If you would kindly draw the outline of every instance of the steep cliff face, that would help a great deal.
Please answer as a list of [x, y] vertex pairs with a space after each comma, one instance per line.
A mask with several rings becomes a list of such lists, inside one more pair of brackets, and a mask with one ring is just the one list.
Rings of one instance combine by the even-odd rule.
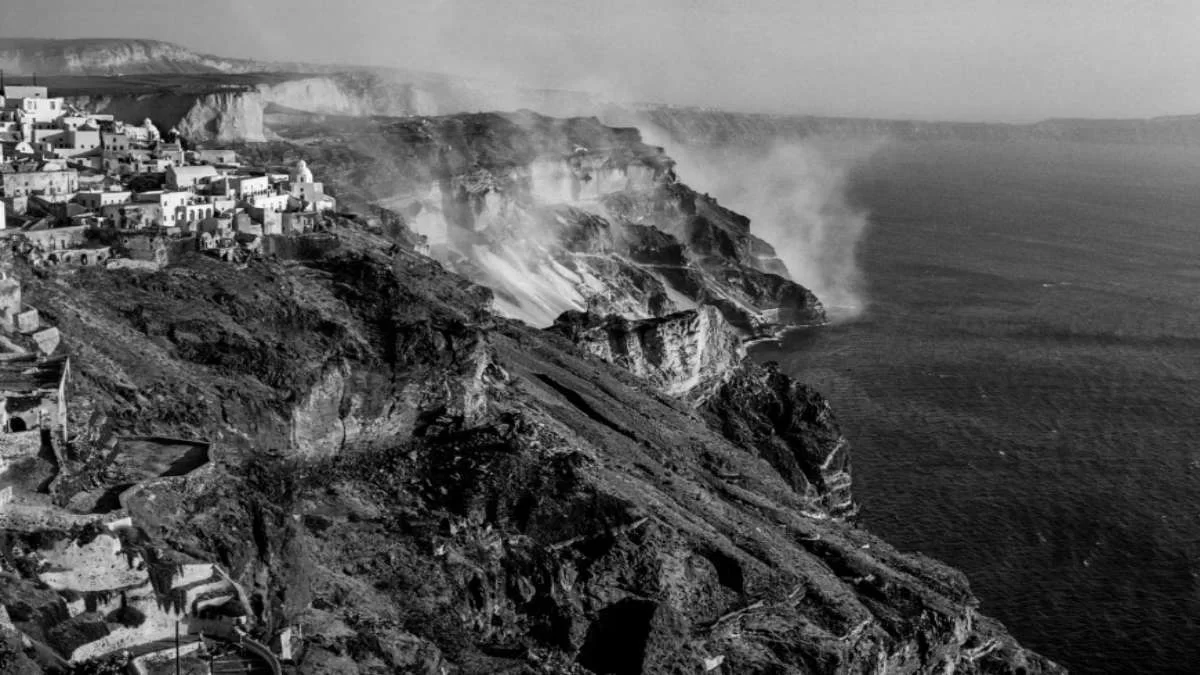
[[333, 76], [266, 77], [220, 85], [202, 81], [182, 90], [158, 89], [146, 92], [105, 92], [68, 96], [68, 104], [85, 110], [113, 115], [118, 119], [136, 122], [149, 117], [162, 129], [177, 128], [189, 140], [199, 143], [222, 144], [266, 141], [267, 135], [264, 120], [269, 110], [294, 108], [315, 113], [360, 116], [382, 114], [410, 114], [408, 101], [388, 98], [378, 90], [364, 90], [347, 86], [348, 78]]
[[225, 143], [236, 141], [259, 142], [265, 139], [264, 119], [287, 119], [288, 112], [350, 116], [375, 116], [446, 115], [478, 110], [530, 108], [562, 114], [582, 114], [599, 107], [589, 95], [571, 92], [515, 89], [487, 82], [391, 69], [357, 69], [347, 70], [308, 68], [296, 72], [281, 70], [247, 72], [233, 67], [212, 72], [203, 69], [171, 74], [156, 71], [136, 78], [42, 77], [52, 90], [66, 97], [70, 104], [82, 109], [115, 115], [118, 119], [137, 121], [149, 117], [164, 129], [179, 125], [191, 141]]
[[357, 116], [422, 114], [419, 98], [411, 96], [411, 92], [400, 89], [387, 87], [377, 79], [366, 76], [331, 75], [288, 79], [281, 82], [260, 84], [257, 88], [262, 104], [315, 113]]
[[0, 38], [0, 67], [10, 74], [35, 73], [46, 75], [122, 75], [150, 73], [244, 72], [263, 69], [263, 64], [249, 60], [233, 59], [198, 53], [175, 44], [156, 40], [134, 39], [40, 39]]
[[241, 85], [215, 89], [206, 87], [199, 91], [156, 91], [148, 93], [113, 93], [109, 92], [66, 96], [66, 104], [83, 110], [103, 114], [110, 114], [119, 120], [137, 123], [150, 118], [161, 131], [177, 128], [188, 140], [224, 144], [238, 142], [261, 142], [266, 140], [263, 119], [264, 105], [261, 92]]
[[345, 201], [383, 205], [425, 238], [434, 257], [476, 282], [494, 288], [499, 311], [545, 327], [566, 310], [618, 313], [632, 319], [650, 318], [706, 304], [718, 307], [730, 323], [749, 336], [770, 333], [780, 327], [822, 321], [824, 309], [810, 292], [787, 279], [770, 246], [752, 234], [748, 220], [693, 192], [675, 179], [672, 160], [659, 148], [644, 144], [637, 129], [606, 127], [593, 118], [553, 119], [532, 113], [464, 115], [436, 118], [380, 119], [329, 118], [293, 113], [268, 120], [271, 132], [286, 142], [244, 148], [248, 157], [270, 163], [289, 162], [301, 157], [320, 169]]
[[896, 141], [960, 141], [983, 142], [1055, 141], [1148, 145], [1200, 145], [1200, 115], [1186, 115], [1140, 119], [1051, 119], [1029, 124], [1011, 124], [980, 122], [950, 122], [758, 114], [676, 106], [655, 105], [632, 107], [608, 107], [603, 118], [611, 124], [652, 125], [663, 132], [672, 143], [707, 148], [767, 148], [776, 143], [797, 141], [810, 138], [885, 139]]
[[584, 352], [625, 369], [663, 393], [685, 400], [702, 411], [715, 429], [747, 451], [763, 458], [797, 491], [833, 517], [848, 517], [857, 511], [851, 492], [850, 445], [839, 429], [829, 406], [818, 393], [780, 373], [773, 363], [762, 367], [747, 361], [742, 339], [712, 305], [660, 318], [634, 321], [615, 315], [604, 316], [574, 312], [563, 313], [550, 330], [567, 337]]
[[851, 516], [857, 511], [851, 491], [850, 445], [840, 431], [830, 406], [817, 392], [781, 373], [773, 363], [762, 366], [746, 363], [730, 372], [713, 394], [704, 401], [702, 409], [712, 425], [726, 437], [740, 446], [763, 457], [798, 491], [817, 501], [825, 511], [838, 517]]
[[[75, 360], [79, 417], [94, 409], [107, 415], [118, 431], [214, 437], [212, 470], [154, 483], [121, 497], [146, 546], [178, 560], [219, 561], [247, 591], [254, 633], [265, 639], [286, 626], [301, 625], [305, 641], [297, 672], [650, 672], [787, 673], [902, 672], [1023, 673], [1059, 672], [1053, 664], [1022, 649], [996, 624], [982, 617], [962, 575], [925, 557], [905, 555], [837, 518], [845, 511], [836, 469], [814, 474], [814, 466], [848, 467], [840, 436], [824, 402], [778, 373], [751, 369], [726, 381], [701, 410], [649, 390], [631, 374], [581, 352], [563, 337], [490, 315], [488, 293], [346, 221], [339, 251], [308, 263], [255, 262], [236, 268], [195, 256], [159, 272], [85, 270], [56, 280], [29, 278], [29, 297], [61, 330]], [[34, 579], [17, 572], [0, 580], [18, 629], [33, 631], [54, 619], [60, 600], [37, 590]]]
[[194, 138], [218, 144], [238, 142], [256, 142], [266, 140], [263, 125], [263, 95], [258, 92], [225, 92], [206, 95], [198, 99], [181, 120], [175, 125], [183, 136], [190, 139]]
[[746, 355], [742, 338], [724, 318], [716, 307], [709, 305], [693, 310], [688, 310], [659, 318], [631, 321], [619, 315], [603, 316], [569, 311], [558, 318], [551, 329], [567, 337], [589, 354], [624, 368], [666, 394], [696, 401], [704, 400], [740, 366]]

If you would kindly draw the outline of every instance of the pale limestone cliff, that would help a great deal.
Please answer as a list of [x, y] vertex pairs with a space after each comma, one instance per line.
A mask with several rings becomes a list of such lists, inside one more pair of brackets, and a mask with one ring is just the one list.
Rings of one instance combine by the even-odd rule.
[[698, 403], [705, 399], [739, 367], [746, 355], [741, 337], [714, 306], [706, 306], [657, 318], [634, 321], [615, 315], [603, 316], [566, 312], [555, 322], [554, 330], [568, 336], [587, 353], [625, 368], [667, 395], [683, 397]]
[[216, 143], [245, 142], [258, 142], [266, 140], [263, 124], [263, 109], [262, 94], [255, 92], [223, 92], [204, 96], [198, 99], [176, 126], [184, 137], [190, 139], [199, 139]]
[[244, 72], [264, 68], [266, 64], [249, 60], [228, 58], [198, 53], [176, 44], [156, 40], [136, 39], [69, 39], [65, 40], [0, 38], [0, 67], [9, 73], [26, 73], [84, 75], [116, 75], [142, 73]]

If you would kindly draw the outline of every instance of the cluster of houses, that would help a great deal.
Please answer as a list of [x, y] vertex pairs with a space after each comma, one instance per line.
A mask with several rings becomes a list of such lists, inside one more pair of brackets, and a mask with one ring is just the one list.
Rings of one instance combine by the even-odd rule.
[[[0, 237], [34, 265], [120, 265], [135, 261], [160, 265], [168, 242], [175, 240], [225, 259], [237, 259], [268, 248], [271, 237], [300, 235], [323, 230], [324, 214], [337, 205], [302, 159], [292, 168], [244, 166], [234, 151], [225, 149], [188, 149], [175, 129], [163, 135], [149, 118], [136, 125], [72, 108], [63, 97], [51, 97], [45, 86], [4, 86], [0, 108]], [[119, 233], [121, 261], [109, 245], [115, 238], [94, 236], [99, 229]]]
[[[47, 667], [88, 673], [119, 662], [130, 672], [179, 672], [182, 658], [191, 654], [191, 667], [214, 672], [281, 672], [280, 660], [289, 660], [298, 641], [289, 627], [275, 633], [274, 652], [244, 632], [253, 603], [245, 591], [219, 564], [151, 557], [123, 545], [135, 523], [122, 509], [111, 513], [100, 508], [108, 489], [103, 485], [78, 492], [65, 507], [51, 502], [37, 464], [52, 455], [61, 473], [67, 448], [81, 436], [67, 433], [72, 364], [60, 345], [59, 329], [44, 324], [35, 308], [24, 302], [21, 279], [14, 273], [13, 256], [20, 255], [33, 265], [157, 266], [165, 263], [169, 241], [192, 246], [224, 259], [237, 259], [270, 248], [271, 242], [325, 232], [325, 215], [337, 206], [302, 160], [285, 171], [244, 166], [231, 150], [185, 150], [177, 133], [161, 134], [149, 119], [137, 125], [74, 110], [41, 87], [3, 86], [0, 108], [0, 526], [22, 532], [81, 531], [90, 534], [42, 543], [39, 548], [8, 553], [1, 567], [10, 570], [18, 553], [47, 590], [59, 594], [51, 623], [8, 612], [9, 603], [0, 603], [0, 627], [17, 632], [26, 650]], [[207, 442], [146, 438], [110, 439], [103, 447], [141, 470], [135, 491], [148, 481], [169, 480], [207, 461]], [[202, 458], [180, 470], [182, 459], [165, 462], [163, 448], [185, 448], [190, 459], [195, 447], [203, 447]], [[102, 522], [101, 532], [86, 529]]]

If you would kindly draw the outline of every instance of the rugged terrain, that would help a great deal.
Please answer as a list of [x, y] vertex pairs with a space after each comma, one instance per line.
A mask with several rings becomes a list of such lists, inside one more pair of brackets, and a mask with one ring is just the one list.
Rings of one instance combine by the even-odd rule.
[[[299, 673], [411, 672], [1060, 673], [1058, 666], [1021, 648], [999, 624], [981, 615], [963, 574], [920, 555], [902, 553], [854, 526], [849, 446], [823, 397], [772, 367], [743, 362], [742, 339], [822, 321], [821, 304], [791, 280], [770, 246], [752, 234], [750, 221], [678, 181], [671, 158], [631, 128], [609, 127], [594, 118], [555, 119], [529, 112], [394, 118], [305, 111], [277, 103], [260, 105], [264, 141], [239, 148], [249, 161], [282, 165], [304, 157], [349, 212], [337, 217], [338, 245], [319, 253], [235, 265], [187, 253], [162, 270], [19, 271], [28, 301], [59, 331], [72, 358], [71, 427], [83, 431], [61, 458], [37, 460], [61, 475], [45, 484], [55, 502], [86, 511], [128, 513], [138, 534], [125, 544], [168, 564], [217, 563], [246, 590], [252, 633], [266, 641], [288, 625], [302, 628], [303, 648], [292, 667]], [[70, 616], [67, 599], [38, 582], [37, 550], [96, 537], [91, 529], [6, 534], [0, 599], [18, 630], [60, 652], [112, 629], [110, 618], [92, 611]], [[210, 464], [185, 476], [149, 480], [130, 490], [131, 476], [106, 463], [104, 439], [116, 434], [211, 439]], [[300, 81], [282, 77], [207, 96], [239, 97]], [[239, 138], [220, 120], [193, 140]], [[34, 666], [10, 644], [4, 667]]]

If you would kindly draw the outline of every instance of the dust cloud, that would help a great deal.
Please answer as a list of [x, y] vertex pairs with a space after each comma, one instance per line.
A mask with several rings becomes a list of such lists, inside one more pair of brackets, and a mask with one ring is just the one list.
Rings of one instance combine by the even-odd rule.
[[853, 171], [887, 143], [886, 139], [805, 138], [774, 141], [764, 147], [695, 147], [668, 137], [662, 131], [643, 124], [648, 142], [664, 146], [677, 163], [676, 171], [681, 181], [698, 191], [715, 197], [722, 205], [751, 219], [751, 232], [772, 245], [794, 280], [812, 290], [827, 308], [831, 321], [847, 320], [857, 317], [868, 307], [863, 275], [856, 254], [869, 225], [869, 211], [849, 200], [849, 181]]

